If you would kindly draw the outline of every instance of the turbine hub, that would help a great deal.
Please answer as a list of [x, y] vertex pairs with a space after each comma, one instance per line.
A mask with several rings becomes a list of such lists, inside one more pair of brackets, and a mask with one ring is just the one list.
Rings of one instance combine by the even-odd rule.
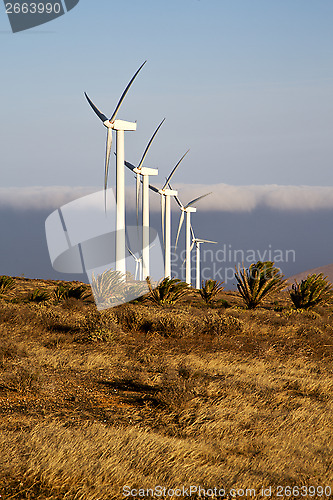
[[114, 127], [114, 122], [111, 123], [110, 120], [107, 120], [103, 122], [104, 126], [107, 128], [113, 129]]

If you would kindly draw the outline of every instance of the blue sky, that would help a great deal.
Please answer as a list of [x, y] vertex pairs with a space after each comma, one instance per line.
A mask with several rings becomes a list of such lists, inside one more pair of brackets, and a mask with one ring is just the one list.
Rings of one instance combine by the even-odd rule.
[[163, 177], [189, 147], [190, 155], [177, 174], [177, 181], [197, 183], [320, 185], [333, 185], [332, 155], [333, 151], [333, 33], [332, 29], [333, 7], [331, 0], [280, 0], [276, 2], [265, 0], [194, 0], [148, 1], [80, 0], [78, 6], [62, 17], [38, 28], [15, 34], [9, 32], [9, 22], [1, 5], [2, 74], [1, 83], [3, 100], [1, 109], [0, 128], [2, 140], [1, 183], [2, 187], [43, 185], [102, 186], [105, 130], [84, 100], [84, 90], [106, 114], [110, 114], [129, 79], [144, 59], [148, 60], [123, 105], [120, 118], [139, 121], [137, 132], [126, 134], [126, 158], [132, 162], [138, 160], [152, 132], [164, 116], [166, 121], [147, 158], [147, 165], [157, 166]]

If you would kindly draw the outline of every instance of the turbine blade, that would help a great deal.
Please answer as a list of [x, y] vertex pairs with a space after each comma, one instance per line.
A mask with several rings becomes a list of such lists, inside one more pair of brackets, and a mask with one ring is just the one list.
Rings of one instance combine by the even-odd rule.
[[86, 93], [85, 91], [84, 93], [86, 98], [88, 102], [94, 111], [101, 120], [103, 122], [107, 121], [108, 119], [94, 104], [90, 99]]
[[179, 237], [180, 232], [184, 219], [184, 212], [183, 210], [180, 217], [179, 224], [177, 234], [175, 245], [175, 250], [177, 247], [177, 245]]
[[128, 84], [123, 93], [115, 109], [111, 118], [110, 119], [111, 124], [115, 119], [121, 105], [128, 91], [135, 79], [138, 74], [147, 61], [144, 61], [144, 62], [136, 72]]
[[[159, 194], [160, 194], [160, 190], [154, 186], [150, 184], [149, 183], [149, 188], [153, 191]], [[143, 180], [141, 178], [141, 185], [143, 184]]]
[[197, 242], [202, 243], [207, 243], [216, 244], [219, 242], [213, 241], [202, 239], [196, 239]]
[[165, 120], [165, 118], [164, 118], [156, 129], [149, 142], [148, 143], [146, 148], [141, 159], [137, 168], [140, 169], [151, 145], [158, 131], [164, 122]]
[[190, 247], [190, 252], [191, 252], [194, 246], [195, 242], [196, 241], [193, 241]]
[[107, 131], [106, 151], [105, 168], [104, 186], [105, 194], [105, 212], [106, 210], [106, 194], [108, 178], [109, 164], [111, 150], [112, 144], [112, 129], [108, 128]]
[[178, 162], [171, 172], [166, 180], [166, 181], [162, 189], [165, 189], [179, 165], [185, 157], [189, 151], [189, 149], [182, 157]]
[[149, 188], [153, 191], [157, 193], [159, 193], [159, 189], [154, 186], [150, 184], [149, 183]]
[[124, 163], [126, 167], [133, 171], [135, 167], [134, 165], [129, 162], [125, 161]]
[[133, 257], [135, 260], [136, 258], [136, 256], [134, 254], [126, 244], [126, 247], [128, 251]]
[[[176, 201], [180, 208], [184, 208], [184, 207], [179, 198], [177, 197], [179, 196], [176, 196], [174, 197]], [[171, 190], [173, 190], [171, 185], [169, 181], [168, 184], [168, 185]]]
[[190, 201], [185, 207], [186, 208], [187, 208], [197, 201], [198, 201], [203, 198], [213, 193], [211, 192], [209, 193], [207, 193]]
[[163, 244], [165, 247], [165, 196], [163, 195], [161, 195], [161, 210], [162, 234]]
[[139, 260], [136, 256], [131, 250], [127, 244], [126, 247], [128, 251], [134, 259], [136, 263], [135, 268], [135, 273], [134, 278], [136, 281], [138, 272], [138, 267], [140, 259]]
[[192, 224], [190, 224], [190, 229], [192, 237], [192, 240], [195, 240], [195, 235], [193, 229]]
[[173, 197], [175, 198], [175, 200], [181, 209], [182, 207], [183, 209], [183, 206], [179, 198], [178, 197], [178, 196]]

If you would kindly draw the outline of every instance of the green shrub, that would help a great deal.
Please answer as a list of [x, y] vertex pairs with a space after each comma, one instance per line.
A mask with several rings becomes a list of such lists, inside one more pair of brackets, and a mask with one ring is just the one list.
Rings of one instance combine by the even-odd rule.
[[89, 288], [85, 285], [79, 285], [75, 286], [67, 285], [59, 285], [54, 291], [54, 299], [58, 302], [72, 298], [79, 300], [83, 300], [87, 298], [90, 294]]
[[274, 292], [277, 292], [286, 287], [287, 280], [283, 279], [284, 277], [278, 268], [274, 267], [274, 262], [269, 261], [263, 262], [259, 261], [250, 265], [249, 269], [236, 269], [235, 277], [237, 281], [237, 287], [248, 309], [253, 309], [266, 297]]
[[220, 299], [215, 303], [219, 306], [222, 307], [227, 308], [231, 307], [229, 302], [225, 299]]
[[188, 293], [189, 289], [188, 284], [178, 279], [174, 278], [170, 278], [166, 277], [157, 286], [156, 288], [153, 288], [149, 278], [146, 279], [148, 284], [150, 295], [150, 299], [155, 303], [159, 305], [173, 304], [178, 301]]
[[5, 293], [13, 289], [15, 285], [15, 281], [12, 277], [2, 275], [4, 276], [0, 276], [0, 295]]
[[306, 309], [327, 302], [332, 296], [332, 285], [328, 282], [327, 277], [323, 277], [323, 272], [319, 274], [313, 274], [309, 275], [299, 283], [296, 281], [292, 286], [292, 290], [290, 290], [290, 297], [296, 309]]
[[50, 298], [50, 296], [48, 292], [44, 290], [36, 289], [28, 295], [27, 300], [30, 302], [39, 303], [43, 303], [49, 300]]
[[219, 282], [215, 280], [214, 280], [209, 279], [204, 282], [202, 280], [202, 287], [199, 291], [200, 294], [203, 300], [208, 304], [215, 298], [218, 293], [224, 289], [223, 284], [223, 282]]

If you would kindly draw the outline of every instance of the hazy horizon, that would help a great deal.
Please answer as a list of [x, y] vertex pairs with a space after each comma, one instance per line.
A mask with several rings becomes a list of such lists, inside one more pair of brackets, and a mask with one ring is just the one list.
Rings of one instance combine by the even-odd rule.
[[[274, 206], [255, 204], [253, 209], [233, 211], [211, 210], [209, 204], [203, 204], [208, 197], [202, 200], [202, 206], [197, 203], [197, 212], [191, 218], [196, 237], [218, 241], [217, 245], [205, 244], [201, 248], [202, 279], [212, 278], [227, 281], [227, 285], [232, 288], [234, 267], [243, 262], [246, 267], [256, 260], [273, 260], [287, 277], [314, 268], [333, 263], [333, 236], [329, 230], [333, 214], [333, 207], [323, 208], [300, 209], [298, 201], [293, 209], [278, 209]], [[34, 278], [87, 281], [85, 275], [79, 275], [59, 273], [52, 269], [46, 243], [44, 224], [51, 212], [77, 196], [79, 192], [69, 188], [56, 190], [43, 188], [34, 198], [16, 196], [11, 198], [11, 204], [2, 199], [0, 203], [0, 228], [3, 235], [0, 248], [0, 274], [6, 274]], [[185, 234], [183, 226], [177, 252], [173, 252], [173, 274], [184, 280], [184, 270], [181, 266], [184, 258]], [[158, 202], [151, 212], [151, 226], [161, 233], [161, 224], [159, 205], [159, 197], [155, 196]], [[172, 244], [174, 244], [180, 214], [176, 207], [172, 214]], [[127, 209], [127, 224], [136, 225], [136, 216], [133, 207]], [[195, 251], [192, 251], [192, 276], [194, 284]], [[87, 195], [90, 189], [82, 189], [81, 195]]]

